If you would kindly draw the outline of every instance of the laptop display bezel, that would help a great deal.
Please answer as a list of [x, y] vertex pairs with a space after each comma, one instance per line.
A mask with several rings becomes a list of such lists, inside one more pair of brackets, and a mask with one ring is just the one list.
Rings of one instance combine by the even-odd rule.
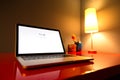
[[[15, 40], [16, 44], [16, 56], [20, 56], [31, 55], [48, 55], [61, 54], [65, 54], [65, 50], [62, 38], [60, 31], [61, 30], [49, 28], [43, 27], [39, 27], [31, 25], [21, 24], [16, 24], [16, 42]], [[51, 53], [33, 53], [27, 54], [29, 53], [23, 54], [19, 54], [18, 49], [18, 45], [19, 47], [18, 42], [19, 38], [18, 40], [19, 36], [19, 26], [23, 26], [28, 27], [40, 29], [50, 30], [57, 31], [59, 32], [62, 45], [63, 49], [63, 52], [59, 52]]]

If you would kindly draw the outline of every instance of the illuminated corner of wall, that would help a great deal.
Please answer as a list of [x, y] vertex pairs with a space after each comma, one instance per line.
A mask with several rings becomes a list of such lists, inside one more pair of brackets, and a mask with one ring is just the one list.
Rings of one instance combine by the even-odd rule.
[[96, 33], [93, 35], [94, 41], [94, 47], [97, 51], [101, 52], [110, 53], [117, 53], [117, 47], [116, 49], [115, 45], [116, 47], [115, 40], [113, 37], [112, 33], [106, 32], [107, 31], [103, 32], [100, 32]]
[[[119, 9], [118, 5], [119, 7], [118, 3], [117, 3], [113, 0], [111, 2], [107, 0], [85, 0], [84, 2], [85, 6], [84, 4], [84, 9], [86, 9], [90, 7], [92, 7], [96, 8], [97, 12], [98, 23], [99, 31], [99, 32], [93, 34], [94, 42], [93, 40], [93, 45], [94, 49], [98, 51], [99, 52], [115, 53], [119, 53], [120, 52], [119, 47], [120, 47], [119, 43], [120, 44], [119, 40], [120, 38], [119, 36], [120, 30], [118, 30], [120, 26], [118, 25], [120, 25], [119, 22], [119, 17], [117, 16], [119, 16], [118, 12], [119, 14]], [[82, 32], [82, 38], [83, 46], [83, 50], [89, 50], [90, 48], [90, 34], [86, 34]], [[113, 1], [113, 5], [112, 3]], [[83, 25], [82, 27], [84, 27]]]
[[[119, 44], [118, 46], [119, 42], [118, 39], [120, 39], [120, 38], [118, 38], [119, 31], [117, 30], [119, 25], [118, 20], [119, 22], [118, 14], [119, 16], [118, 12], [119, 10], [117, 9], [119, 8], [114, 5], [116, 4], [112, 4], [112, 3], [108, 1], [98, 0], [99, 1], [103, 3], [103, 5], [97, 6], [97, 15], [99, 28], [99, 32], [95, 34], [94, 35], [94, 46], [97, 50], [101, 52], [116, 53], [120, 52], [119, 48]], [[111, 1], [114, 2], [114, 0]]]
[[[107, 52], [112, 53], [116, 53], [114, 52], [115, 48], [114, 45], [115, 47], [114, 40], [110, 38], [112, 38], [110, 34], [106, 32], [96, 32], [98, 33], [94, 33], [93, 36], [93, 49], [97, 51], [98, 52], [104, 52], [109, 53]], [[91, 42], [91, 36], [87, 34], [87, 35], [84, 36], [83, 45], [83, 51], [85, 51], [90, 50]]]

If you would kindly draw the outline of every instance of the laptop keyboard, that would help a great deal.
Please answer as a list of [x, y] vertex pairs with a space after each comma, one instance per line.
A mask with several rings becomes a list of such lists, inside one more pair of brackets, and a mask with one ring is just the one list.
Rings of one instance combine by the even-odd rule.
[[42, 59], [47, 59], [54, 58], [67, 57], [63, 54], [58, 54], [60, 55], [37, 55], [27, 56], [23, 56], [21, 57], [25, 60], [29, 60]]

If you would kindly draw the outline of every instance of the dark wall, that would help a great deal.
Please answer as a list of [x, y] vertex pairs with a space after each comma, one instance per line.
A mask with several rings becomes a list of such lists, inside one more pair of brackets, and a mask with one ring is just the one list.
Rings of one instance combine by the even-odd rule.
[[60, 29], [66, 50], [67, 50], [67, 47], [68, 43], [71, 43], [71, 36], [72, 34], [76, 34], [79, 38], [80, 34], [80, 0], [2, 0], [4, 1], [0, 1], [0, 38], [0, 53], [3, 52], [14, 52], [15, 48], [15, 25], [18, 23], [26, 24], [30, 25], [47, 27], [52, 28]]

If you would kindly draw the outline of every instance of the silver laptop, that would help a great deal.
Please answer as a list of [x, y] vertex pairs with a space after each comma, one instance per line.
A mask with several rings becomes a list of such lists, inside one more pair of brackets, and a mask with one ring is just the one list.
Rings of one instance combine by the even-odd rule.
[[28, 25], [21, 24], [17, 24], [16, 29], [16, 57], [18, 61], [19, 61], [23, 68], [27, 69], [30, 68], [35, 68], [39, 67], [52, 66], [60, 64], [64, 64], [71, 63], [87, 61], [93, 60], [93, 58], [92, 57], [76, 56], [67, 55], [65, 54], [65, 50], [63, 44], [60, 33], [60, 31], [55, 29], [50, 29], [41, 27], [37, 27]]

